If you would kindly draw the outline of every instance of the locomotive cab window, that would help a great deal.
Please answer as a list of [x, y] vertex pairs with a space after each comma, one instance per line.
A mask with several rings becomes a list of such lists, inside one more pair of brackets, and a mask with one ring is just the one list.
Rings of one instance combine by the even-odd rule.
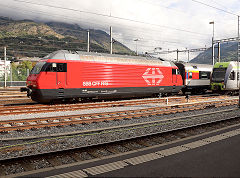
[[57, 72], [66, 72], [67, 70], [67, 64], [65, 63], [57, 63]]
[[40, 72], [41, 71], [42, 71], [43, 66], [47, 63], [45, 62], [38, 62], [33, 68], [31, 71], [31, 74], [39, 74]]
[[50, 72], [67, 72], [67, 64], [65, 63], [46, 63], [45, 67], [42, 69], [43, 71]]
[[235, 73], [236, 72], [232, 71], [229, 76], [230, 81], [231, 80], [235, 80]]

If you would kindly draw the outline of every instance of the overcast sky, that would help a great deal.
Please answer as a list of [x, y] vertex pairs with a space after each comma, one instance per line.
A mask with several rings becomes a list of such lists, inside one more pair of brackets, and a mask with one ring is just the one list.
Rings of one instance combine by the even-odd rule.
[[[29, 19], [41, 21], [57, 21], [78, 24], [85, 28], [101, 29], [109, 33], [109, 26], [113, 26], [114, 38], [126, 45], [132, 50], [136, 50], [136, 43], [139, 52], [152, 51], [155, 47], [160, 47], [164, 50], [170, 50], [192, 48], [210, 47], [213, 30], [213, 25], [208, 24], [211, 20], [215, 22], [215, 39], [228, 38], [237, 36], [237, 16], [203, 5], [192, 0], [66, 0], [5, 0], [0, 0], [0, 15], [10, 17], [16, 19]], [[217, 8], [236, 14], [240, 14], [240, 0], [198, 0], [198, 1]], [[176, 58], [176, 54], [161, 56], [165, 58]], [[183, 60], [187, 58], [187, 54], [183, 54], [179, 57]], [[196, 54], [192, 53], [190, 57], [194, 57]], [[135, 42], [136, 38], [140, 41]]]

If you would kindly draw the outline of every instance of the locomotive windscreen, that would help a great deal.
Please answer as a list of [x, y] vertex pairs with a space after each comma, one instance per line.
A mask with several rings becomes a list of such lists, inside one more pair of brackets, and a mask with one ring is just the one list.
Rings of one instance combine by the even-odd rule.
[[215, 82], [223, 82], [225, 77], [225, 75], [227, 68], [214, 68], [213, 70], [212, 77], [212, 81]]
[[43, 66], [46, 62], [38, 62], [33, 68], [31, 71], [31, 74], [39, 74]]

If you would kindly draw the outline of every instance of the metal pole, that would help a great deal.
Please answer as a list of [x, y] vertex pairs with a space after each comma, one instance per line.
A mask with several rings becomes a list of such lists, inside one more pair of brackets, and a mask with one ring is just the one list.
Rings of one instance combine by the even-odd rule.
[[214, 31], [214, 26], [215, 24], [213, 20], [213, 35], [212, 39], [213, 45], [213, 66], [215, 62], [215, 51], [214, 38], [214, 34], [215, 36]]
[[136, 42], [136, 55], [138, 55], [137, 42], [140, 40], [138, 39], [133, 40]]
[[90, 52], [90, 31], [88, 29], [87, 34], [87, 39], [88, 37], [87, 42], [87, 52]]
[[6, 62], [7, 56], [6, 51], [6, 47], [4, 47], [4, 86], [6, 89], [7, 85], [7, 74], [6, 71], [7, 73], [6, 68]]
[[12, 76], [13, 78], [12, 73], [12, 61], [10, 64], [10, 86], [12, 86], [12, 79], [13, 81]]
[[212, 43], [212, 65], [214, 66], [215, 61], [214, 60], [215, 56], [214, 55], [214, 21], [208, 23], [213, 25], [213, 30]]
[[139, 40], [136, 40], [136, 55], [138, 55], [137, 46], [137, 41]]
[[220, 62], [220, 43], [218, 43], [218, 62]]
[[112, 54], [113, 50], [113, 45], [112, 32], [112, 27], [110, 25], [110, 54]]
[[177, 48], [177, 61], [178, 63], [178, 58], [179, 50]]
[[215, 63], [214, 58], [215, 58], [214, 53], [214, 38], [212, 36], [212, 65], [214, 66]]
[[188, 62], [189, 64], [190, 56], [190, 50], [188, 50]]
[[239, 71], [240, 72], [239, 68], [239, 64], [240, 58], [239, 60], [240, 56], [239, 57], [240, 53], [240, 50], [239, 52], [240, 49], [239, 50], [240, 47], [240, 41], [239, 36], [240, 38], [240, 32], [239, 31], [240, 29], [239, 24], [240, 26], [239, 19], [240, 21], [240, 16], [238, 16], [238, 43], [237, 56], [238, 54], [237, 58], [238, 62], [237, 63], [237, 72], [238, 70], [237, 75], [238, 73], [237, 78], [237, 82], [239, 90], [239, 99], [238, 106], [240, 109], [240, 86], [239, 81], [240, 75]]

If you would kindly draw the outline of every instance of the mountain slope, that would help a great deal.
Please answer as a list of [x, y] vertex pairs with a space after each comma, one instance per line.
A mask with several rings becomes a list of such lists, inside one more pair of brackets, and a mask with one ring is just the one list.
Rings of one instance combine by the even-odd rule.
[[[221, 53], [220, 57], [222, 62], [229, 61], [237, 61], [237, 42], [231, 42], [227, 43], [221, 44], [221, 48], [220, 49]], [[195, 63], [206, 64], [211, 64], [212, 62], [212, 48], [209, 49], [201, 53], [196, 57], [189, 62]], [[217, 61], [218, 57], [218, 50], [215, 45], [215, 62]]]
[[[70, 36], [76, 38], [80, 40], [87, 41], [87, 30], [80, 27], [79, 25], [75, 24], [69, 24], [57, 22], [48, 22], [50, 23], [45, 23], [49, 26], [56, 31], [56, 32], [65, 36]], [[101, 46], [106, 49], [109, 50], [110, 48], [110, 36], [106, 32], [99, 30], [90, 29], [90, 43], [92, 43]], [[133, 54], [133, 53], [129, 48], [122, 44], [117, 41], [113, 40], [115, 41], [113, 45], [113, 53], [128, 54]]]
[[52, 29], [48, 26], [44, 24], [39, 24], [32, 21], [22, 20], [24, 21], [16, 21], [10, 20], [6, 22], [0, 22], [0, 38], [12, 37], [29, 36], [27, 35], [38, 36], [53, 36], [60, 39], [64, 38], [65, 37], [57, 33]]
[[[75, 51], [86, 51], [87, 47], [87, 33], [85, 29], [83, 29], [77, 25], [53, 22], [47, 23], [39, 23], [29, 20], [22, 20], [18, 21], [3, 17], [0, 17], [0, 46], [7, 46], [7, 51], [8, 57], [34, 57], [32, 56], [42, 57], [46, 55], [51, 52], [62, 49], [70, 50]], [[90, 34], [91, 39], [90, 50], [96, 52], [109, 53], [109, 41], [110, 37], [106, 32], [99, 30], [90, 30]], [[113, 44], [113, 52], [120, 54], [134, 54], [130, 49], [118, 42]], [[0, 51], [0, 55], [3, 55], [2, 49]]]

